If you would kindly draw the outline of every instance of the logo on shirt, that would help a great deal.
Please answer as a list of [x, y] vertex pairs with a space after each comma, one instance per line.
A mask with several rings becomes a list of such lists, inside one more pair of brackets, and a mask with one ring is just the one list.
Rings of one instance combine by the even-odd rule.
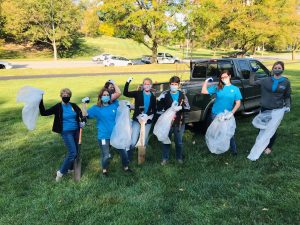
[[232, 88], [231, 90], [230, 90], [232, 94], [234, 91]]

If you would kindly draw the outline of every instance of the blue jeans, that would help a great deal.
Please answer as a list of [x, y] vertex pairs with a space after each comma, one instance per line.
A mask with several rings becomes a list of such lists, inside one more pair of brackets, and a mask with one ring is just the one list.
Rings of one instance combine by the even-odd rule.
[[[140, 134], [140, 129], [141, 127], [139, 122], [135, 121], [133, 121], [132, 124], [132, 132], [131, 143], [130, 150], [126, 153], [128, 153], [128, 157], [131, 162], [132, 158], [132, 157], [135, 146], [138, 141]], [[148, 144], [149, 134], [151, 127], [152, 124], [145, 124], [145, 145], [147, 145]]]
[[[183, 140], [182, 142], [184, 132], [185, 130], [185, 126], [184, 124], [180, 126], [178, 125], [176, 125], [172, 126], [169, 133], [169, 137], [170, 139], [172, 138], [172, 134], [174, 134], [174, 139], [176, 151], [176, 159], [178, 160], [182, 160], [183, 158]], [[171, 144], [163, 144], [163, 152], [162, 159], [165, 160], [169, 160], [169, 155]]]
[[[110, 156], [110, 140], [108, 139], [104, 139], [102, 140], [98, 140], [99, 146], [101, 151], [100, 155], [102, 167], [102, 169], [108, 169], [109, 162]], [[129, 163], [127, 153], [128, 152], [124, 149], [116, 149], [118, 150], [120, 154], [123, 167], [127, 167]]]
[[65, 174], [69, 171], [67, 170], [73, 168], [73, 164], [75, 159], [77, 155], [79, 133], [78, 130], [73, 130], [75, 131], [63, 131], [61, 134], [61, 135], [66, 147], [67, 147], [68, 153], [65, 158], [63, 163], [60, 169], [61, 174]]
[[[230, 139], [230, 147], [232, 154], [237, 154], [237, 148], [234, 136]], [[213, 119], [214, 120], [217, 115], [212, 113], [210, 118], [211, 118], [210, 124], [211, 122], [212, 124]]]

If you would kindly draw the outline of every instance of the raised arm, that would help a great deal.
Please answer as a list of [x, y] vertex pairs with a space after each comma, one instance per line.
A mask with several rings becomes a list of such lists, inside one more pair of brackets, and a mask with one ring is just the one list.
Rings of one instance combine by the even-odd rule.
[[211, 77], [207, 79], [206, 79], [203, 84], [202, 87], [201, 93], [204, 94], [209, 94], [207, 86], [208, 86], [208, 82], [213, 80]]
[[255, 74], [256, 76], [255, 72], [250, 72], [249, 84], [253, 86], [256, 85], [260, 85], [261, 84], [261, 80], [255, 80]]
[[55, 105], [50, 108], [46, 110], [43, 103], [43, 99], [40, 101], [39, 108], [41, 116], [47, 116], [55, 114], [55, 111], [56, 105]]
[[124, 87], [124, 91], [123, 92], [124, 96], [132, 98], [135, 98], [137, 95], [137, 91], [129, 91], [129, 86], [130, 82], [134, 79], [130, 77], [130, 79], [129, 77]]
[[115, 83], [113, 83], [115, 91], [115, 93], [113, 93], [111, 97], [111, 101], [113, 101], [117, 99], [121, 96], [121, 91], [119, 87], [117, 87], [119, 86], [115, 84]]

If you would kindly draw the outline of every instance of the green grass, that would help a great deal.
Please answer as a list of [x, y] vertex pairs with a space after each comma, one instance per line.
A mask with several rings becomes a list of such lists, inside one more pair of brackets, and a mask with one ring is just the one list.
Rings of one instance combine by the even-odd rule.
[[[15, 97], [18, 89], [25, 85], [31, 85], [45, 90], [45, 101], [47, 108], [59, 100], [59, 90], [63, 87], [70, 87], [73, 92], [72, 100], [78, 103], [83, 96], [93, 97], [91, 105], [95, 103], [97, 92], [107, 79], [102, 77], [88, 77], [0, 81], [0, 120], [1, 124], [0, 149], [0, 224], [161, 224], [299, 224], [300, 176], [299, 132], [300, 94], [299, 65], [287, 65], [287, 73], [292, 83], [293, 93], [293, 102], [292, 111], [286, 115], [278, 131], [279, 135], [272, 154], [268, 156], [262, 156], [256, 163], [245, 159], [254, 143], [257, 132], [251, 124], [252, 117], [238, 117], [236, 136], [239, 154], [236, 158], [227, 153], [219, 156], [210, 154], [201, 135], [188, 130], [184, 134], [185, 162], [183, 166], [176, 164], [174, 158], [174, 149], [171, 150], [171, 163], [164, 167], [160, 166], [161, 146], [153, 135], [150, 139], [150, 145], [147, 151], [146, 163], [142, 166], [138, 166], [136, 160], [131, 165], [134, 171], [133, 175], [124, 174], [121, 169], [119, 155], [115, 153], [110, 166], [110, 178], [103, 178], [100, 173], [99, 160], [99, 149], [96, 139], [96, 129], [93, 121], [84, 129], [82, 149], [83, 167], [83, 176], [80, 183], [74, 183], [70, 176], [64, 178], [61, 183], [54, 183], [55, 172], [62, 162], [66, 150], [59, 135], [51, 132], [53, 117], [40, 117], [35, 131], [30, 132], [25, 129], [21, 119], [22, 104], [16, 104]], [[171, 75], [152, 75], [153, 80], [166, 81]], [[117, 83], [123, 84], [128, 76], [113, 76]], [[142, 76], [135, 76], [133, 87], [142, 81]]]

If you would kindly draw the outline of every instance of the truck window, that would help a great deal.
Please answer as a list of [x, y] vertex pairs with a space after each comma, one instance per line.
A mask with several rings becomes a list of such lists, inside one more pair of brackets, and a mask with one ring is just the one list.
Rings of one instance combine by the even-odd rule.
[[158, 53], [157, 57], [158, 56], [159, 57], [163, 57], [163, 53]]
[[221, 71], [226, 70], [227, 70], [231, 73], [231, 77], [234, 77], [235, 75], [233, 70], [233, 66], [231, 62], [232, 61], [221, 60], [217, 62], [219, 63], [218, 64], [219, 76], [221, 72]]
[[240, 70], [240, 72], [243, 78], [245, 79], [249, 79], [251, 71], [249, 65], [247, 61], [243, 60], [239, 60], [238, 62]]
[[207, 68], [207, 72], [206, 76], [209, 77], [218, 77], [220, 74], [220, 72], [218, 68], [218, 64], [216, 63], [209, 63]]
[[194, 64], [194, 66], [192, 72], [192, 77], [195, 78], [204, 78], [206, 77], [207, 63], [198, 63]]
[[255, 73], [255, 77], [258, 78], [263, 78], [268, 76], [269, 75], [269, 71], [268, 70], [263, 64], [258, 61], [252, 60], [251, 62], [250, 60], [250, 64], [252, 68], [252, 69]]
[[173, 56], [167, 53], [166, 52], [165, 56], [171, 58], [173, 58]]

